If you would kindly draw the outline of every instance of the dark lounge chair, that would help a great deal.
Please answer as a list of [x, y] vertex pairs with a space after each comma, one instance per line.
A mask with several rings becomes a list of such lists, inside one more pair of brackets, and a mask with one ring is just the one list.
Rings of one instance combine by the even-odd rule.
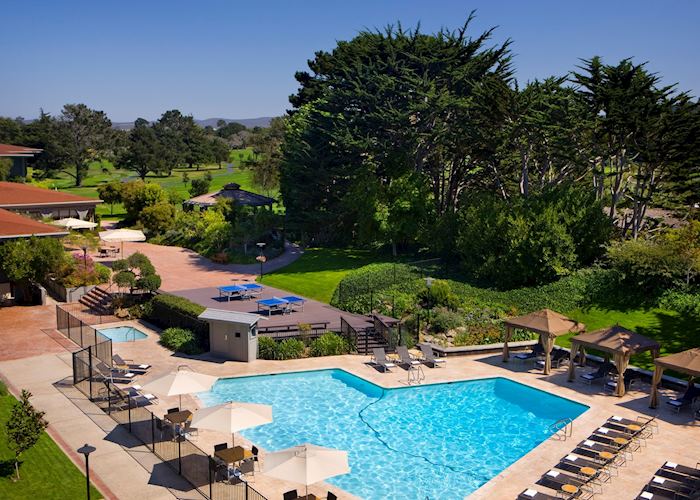
[[383, 348], [373, 348], [373, 358], [372, 363], [376, 366], [383, 372], [387, 372], [391, 368], [395, 367], [395, 365], [387, 360], [386, 354]]
[[519, 361], [523, 361], [535, 358], [544, 354], [544, 349], [539, 342], [536, 344], [534, 344], [531, 351], [526, 353], [517, 353], [512, 357]]
[[295, 500], [298, 498], [298, 494], [296, 488], [295, 490], [291, 490], [284, 493], [283, 496], [283, 500]]
[[667, 469], [675, 471], [686, 475], [700, 479], [700, 468], [694, 468], [682, 465], [667, 461], [662, 467], [663, 469]]
[[522, 492], [517, 496], [518, 500], [560, 500], [560, 497], [554, 496], [544, 493], [538, 491], [532, 488], [528, 488]]
[[700, 389], [696, 388], [694, 383], [689, 383], [688, 387], [685, 392], [680, 398], [674, 399], [667, 401], [667, 402], [676, 412], [680, 413], [681, 409], [690, 406], [696, 398], [700, 398]]
[[599, 380], [603, 380], [611, 372], [615, 371], [615, 366], [608, 362], [605, 362], [599, 366], [598, 370], [594, 372], [585, 373], [580, 375], [580, 378], [590, 385], [595, 381]]
[[[641, 380], [642, 374], [636, 371], [626, 370], [622, 377], [624, 381], [625, 387], [625, 391], [629, 391], [632, 386], [637, 382]], [[615, 380], [611, 380], [607, 382], [604, 387], [605, 391], [615, 392], [620, 379], [619, 374]]]
[[[560, 349], [558, 349], [551, 352], [551, 366], [558, 368], [569, 360], [570, 356], [570, 352]], [[541, 359], [536, 362], [536, 367], [544, 370], [545, 360]]]
[[400, 359], [399, 365], [409, 367], [412, 365], [420, 365], [421, 363], [420, 361], [413, 358], [409, 352], [406, 346], [397, 346], [397, 353]]

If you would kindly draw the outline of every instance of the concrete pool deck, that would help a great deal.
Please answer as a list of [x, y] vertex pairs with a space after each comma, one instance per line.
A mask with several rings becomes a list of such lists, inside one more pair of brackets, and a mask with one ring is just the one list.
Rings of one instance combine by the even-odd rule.
[[[693, 466], [700, 460], [700, 424], [692, 420], [689, 412], [673, 413], [663, 401], [670, 394], [667, 390], [657, 411], [648, 409], [648, 386], [642, 385], [622, 398], [604, 395], [600, 385], [589, 386], [581, 382], [567, 383], [565, 368], [555, 370], [549, 377], [528, 369], [529, 365], [501, 362], [499, 354], [481, 355], [448, 358], [444, 368], [424, 369], [427, 384], [499, 376], [585, 404], [591, 408], [574, 421], [572, 437], [564, 441], [549, 439], [493, 478], [469, 497], [473, 499], [516, 498], [520, 492], [527, 488], [613, 414], [635, 419], [636, 415], [659, 415], [659, 433], [634, 455], [634, 460], [603, 486], [602, 499], [634, 499], [665, 460]], [[170, 476], [163, 480], [154, 480], [155, 465], [148, 467], [134, 458], [135, 450], [121, 445], [99, 424], [92, 404], [56, 384], [70, 375], [70, 354], [50, 338], [45, 345], [52, 345], [53, 349], [38, 356], [0, 361], [0, 374], [18, 388], [26, 388], [35, 393], [34, 402], [39, 409], [45, 410], [53, 431], [69, 448], [80, 446], [87, 438], [100, 449], [109, 450], [91, 457], [91, 471], [118, 498], [195, 498], [198, 494], [183, 487], [168, 489], [158, 484], [172, 485], [179, 478]], [[407, 373], [399, 367], [384, 375], [366, 364], [369, 357], [352, 355], [282, 361], [259, 360], [251, 363], [240, 363], [209, 358], [175, 355], [158, 344], [158, 330], [143, 322], [124, 321], [100, 326], [135, 325], [149, 334], [149, 339], [114, 344], [114, 352], [138, 362], [153, 364], [153, 372], [139, 378], [138, 383], [142, 384], [161, 373], [173, 370], [184, 364], [197, 371], [221, 377], [227, 377], [331, 368], [339, 368], [384, 387], [406, 386]], [[303, 492], [303, 486], [274, 480], [257, 472], [252, 486], [270, 499], [280, 498], [283, 492], [293, 488]], [[215, 442], [230, 442], [230, 436], [201, 430], [193, 442], [205, 451], [212, 449]], [[324, 497], [329, 489], [343, 498], [354, 497], [321, 482], [308, 490]], [[177, 398], [162, 398], [160, 404], [148, 408], [160, 416], [168, 407], [177, 405]], [[183, 407], [194, 409], [198, 403], [193, 397], [183, 397]], [[40, 326], [24, 323], [24, 332]], [[145, 460], [154, 456], [144, 450], [141, 454]], [[40, 330], [31, 336], [49, 335]], [[51, 326], [41, 323], [45, 331]], [[41, 315], [43, 321], [48, 320], [48, 315]]]

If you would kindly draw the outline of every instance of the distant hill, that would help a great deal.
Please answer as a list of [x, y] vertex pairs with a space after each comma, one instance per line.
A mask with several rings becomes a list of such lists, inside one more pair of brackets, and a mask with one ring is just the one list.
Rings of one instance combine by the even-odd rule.
[[[273, 117], [259, 117], [257, 118], [233, 119], [223, 118], [227, 122], [237, 122], [249, 128], [258, 127], [268, 127]], [[197, 120], [196, 118], [196, 123], [203, 127], [209, 126], [216, 127], [217, 122], [222, 119], [222, 118], [207, 118], [209, 119]], [[121, 130], [129, 130], [133, 128], [134, 122], [113, 122], [113, 128]]]

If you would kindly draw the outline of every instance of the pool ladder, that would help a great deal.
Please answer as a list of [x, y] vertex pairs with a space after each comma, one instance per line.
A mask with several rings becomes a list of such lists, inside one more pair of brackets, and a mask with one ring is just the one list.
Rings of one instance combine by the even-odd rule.
[[558, 420], [549, 426], [549, 429], [552, 434], [552, 438], [556, 436], [556, 439], [565, 441], [569, 437], [571, 437], [573, 432], [573, 420], [570, 418], [563, 418]]
[[407, 381], [408, 385], [416, 384], [420, 384], [425, 379], [425, 375], [422, 368], [420, 364], [416, 365], [410, 364], [407, 373]]

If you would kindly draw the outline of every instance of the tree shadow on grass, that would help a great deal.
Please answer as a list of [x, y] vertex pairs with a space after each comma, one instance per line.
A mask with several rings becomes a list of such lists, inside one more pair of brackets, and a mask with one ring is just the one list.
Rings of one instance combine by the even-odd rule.
[[[0, 477], [4, 477], [8, 478], [15, 475], [15, 464], [14, 459], [5, 459], [0, 461]], [[22, 461], [18, 462], [21, 470]]]

